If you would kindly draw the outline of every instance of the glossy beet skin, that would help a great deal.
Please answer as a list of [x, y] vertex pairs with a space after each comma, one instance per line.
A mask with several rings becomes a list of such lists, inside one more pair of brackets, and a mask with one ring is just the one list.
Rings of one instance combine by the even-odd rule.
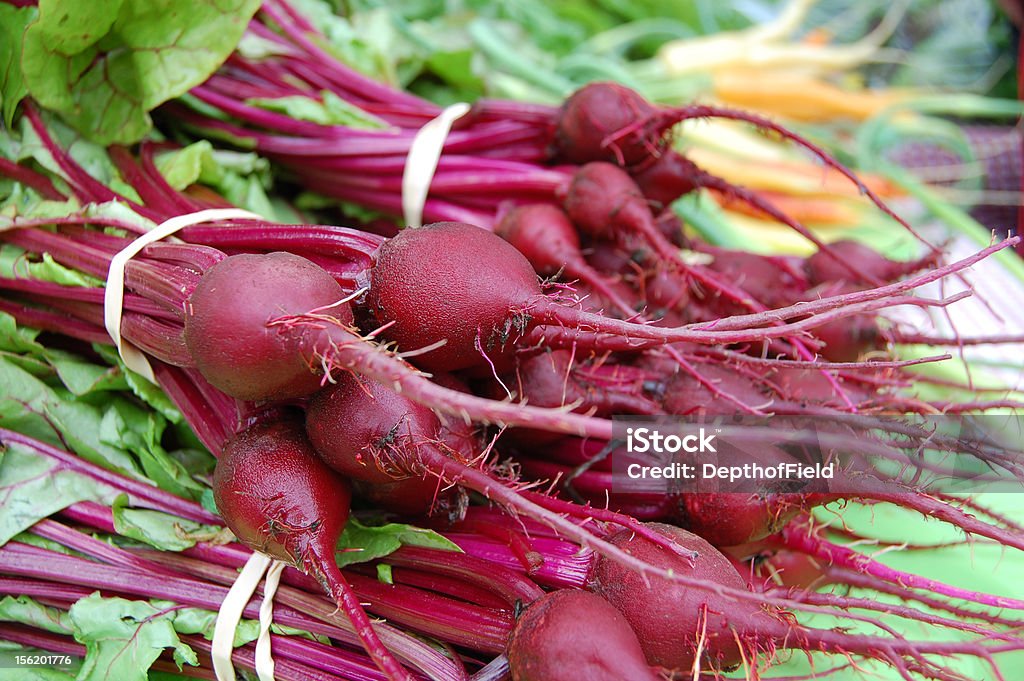
[[[327, 272], [307, 259], [289, 253], [279, 252], [262, 255], [237, 255], [226, 258], [205, 273], [185, 306], [185, 341], [198, 369], [211, 384], [233, 397], [247, 400], [286, 399], [309, 395], [320, 386], [321, 376], [317, 353], [327, 345], [321, 338], [321, 329], [328, 324], [348, 326], [352, 324], [352, 314], [347, 304], [335, 305], [346, 296], [344, 290]], [[312, 313], [322, 318], [318, 325], [281, 323], [284, 318]]]
[[667, 207], [680, 197], [689, 193], [698, 187], [705, 174], [693, 163], [677, 152], [668, 150], [637, 172], [631, 174], [645, 197], [657, 206]]
[[804, 495], [762, 493], [716, 492], [718, 493], [680, 494], [675, 498], [671, 521], [700, 536], [706, 538], [716, 546], [735, 546], [758, 540], [775, 533], [806, 507]]
[[514, 208], [503, 215], [494, 232], [507, 241], [526, 257], [537, 273], [545, 277], [560, 276], [563, 281], [578, 281], [609, 303], [620, 314], [628, 318], [636, 313], [628, 299], [628, 291], [616, 290], [613, 284], [587, 262], [581, 249], [581, 243], [576, 228], [564, 210], [551, 204], [529, 204]]
[[410, 681], [410, 677], [379, 639], [359, 601], [337, 566], [334, 549], [349, 517], [351, 495], [348, 482], [325, 465], [317, 456], [307, 438], [298, 414], [275, 412], [267, 415], [235, 435], [223, 448], [214, 473], [213, 486], [215, 502], [227, 525], [246, 546], [293, 566], [317, 580], [342, 612], [347, 616], [366, 651], [390, 681]]
[[[439, 348], [413, 358], [414, 364], [428, 370], [458, 370], [484, 363], [478, 345], [489, 354], [501, 352], [507, 341], [529, 326], [529, 301], [542, 297], [539, 281], [530, 262], [511, 245], [480, 228], [463, 223], [443, 222], [403, 231], [380, 248], [371, 275], [371, 287], [367, 297], [368, 309], [380, 324], [394, 321], [382, 335], [397, 342], [401, 351], [414, 351], [446, 338], [446, 343]], [[430, 301], [443, 301], [443, 305], [432, 305]]]
[[925, 265], [927, 261], [898, 262], [890, 260], [865, 244], [850, 240], [839, 240], [828, 245], [828, 252], [819, 251], [808, 257], [805, 263], [805, 270], [811, 285], [817, 285], [825, 283], [840, 282], [862, 286], [866, 286], [874, 282], [891, 282]]
[[518, 619], [509, 640], [507, 654], [513, 681], [648, 681], [655, 681], [659, 678], [645, 662], [644, 654], [636, 635], [620, 612], [601, 597], [585, 591], [561, 590], [549, 593], [532, 603]]
[[353, 488], [356, 496], [369, 503], [371, 507], [386, 510], [400, 515], [421, 518], [426, 515], [438, 517], [447, 522], [456, 522], [464, 517], [468, 502], [468, 496], [462, 488], [445, 484], [429, 473], [424, 473], [421, 477], [413, 476], [385, 483], [368, 483], [360, 481], [353, 481]]
[[306, 429], [310, 440], [318, 453], [331, 468], [353, 479], [376, 484], [390, 483], [413, 476], [421, 477], [423, 472], [417, 454], [420, 447], [440, 445], [435, 441], [441, 428], [440, 420], [429, 408], [419, 405], [373, 381], [361, 379], [349, 373], [339, 374], [334, 384], [318, 392], [307, 407]]
[[325, 465], [314, 452], [297, 417], [290, 416], [282, 418], [268, 418], [240, 432], [225, 444], [214, 473], [213, 488], [217, 507], [232, 531], [246, 546], [292, 565], [322, 580], [322, 570], [318, 560], [333, 559], [334, 547], [347, 521], [350, 501], [349, 485], [344, 479]]
[[[742, 659], [734, 631], [744, 640], [744, 633], [764, 629], [770, 632], [778, 627], [770, 626], [770, 617], [749, 601], [736, 601], [703, 589], [695, 589], [658, 578], [643, 576], [599, 557], [594, 570], [591, 588], [620, 610], [635, 631], [650, 664], [681, 672], [691, 672], [696, 655], [698, 639], [703, 632], [701, 668], [726, 669], [736, 666]], [[610, 542], [642, 560], [690, 576], [735, 589], [746, 590], [747, 586], [729, 559], [700, 537], [674, 526], [661, 524], [648, 525], [676, 542], [683, 550], [682, 554], [673, 553], [627, 530], [610, 537]]]
[[581, 250], [580, 239], [573, 225], [564, 211], [551, 204], [529, 204], [511, 209], [501, 218], [494, 232], [507, 241], [526, 257], [538, 274], [545, 276], [555, 275], [564, 269], [569, 274], [586, 266]]
[[573, 176], [566, 190], [564, 200], [565, 210], [574, 224], [584, 233], [596, 239], [622, 241], [621, 237], [636, 233], [653, 238], [664, 238], [657, 227], [646, 199], [630, 175], [614, 164], [603, 162], [592, 162], [581, 167]]
[[[627, 167], [648, 162], [656, 158], [667, 143], [661, 135], [662, 125], [656, 109], [640, 95], [627, 87], [611, 82], [596, 82], [583, 86], [566, 99], [558, 114], [551, 149], [552, 158], [562, 162], [580, 164], [596, 161], [614, 162]], [[616, 138], [622, 132], [630, 133]]]

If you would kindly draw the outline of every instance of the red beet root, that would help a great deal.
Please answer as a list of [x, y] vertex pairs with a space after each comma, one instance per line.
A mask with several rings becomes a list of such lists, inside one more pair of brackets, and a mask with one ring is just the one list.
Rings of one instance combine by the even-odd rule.
[[552, 204], [532, 204], [513, 208], [502, 217], [494, 232], [510, 243], [528, 259], [538, 274], [545, 276], [562, 275], [564, 279], [578, 279], [598, 293], [601, 297], [614, 305], [623, 315], [632, 316], [634, 311], [628, 302], [610, 286], [603, 276], [587, 263], [582, 253], [578, 233], [564, 212]]
[[214, 474], [213, 487], [216, 504], [228, 525], [241, 542], [254, 549], [295, 567], [317, 580], [351, 621], [368, 652], [392, 680], [403, 680], [410, 678], [379, 640], [353, 591], [339, 571], [334, 556], [335, 546], [348, 518], [350, 495], [348, 483], [322, 463], [310, 445], [298, 419], [285, 417], [263, 420], [239, 433], [225, 444]]
[[[648, 562], [672, 568], [673, 572], [715, 583], [733, 593], [691, 589], [656, 579], [647, 580], [600, 559], [594, 569], [592, 588], [621, 610], [635, 631], [649, 662], [686, 675], [696, 670], [723, 669], [754, 659], [761, 652], [771, 654], [778, 649], [817, 650], [847, 657], [851, 655], [881, 660], [901, 670], [915, 669], [932, 678], [954, 678], [943, 666], [924, 657], [932, 655], [971, 655], [985, 660], [992, 652], [982, 641], [909, 640], [901, 637], [856, 635], [839, 629], [817, 629], [799, 625], [784, 612], [760, 607], [754, 598], [737, 598], [734, 593], [746, 590], [746, 581], [737, 571], [732, 561], [700, 538], [672, 525], [651, 524], [689, 552], [689, 556], [673, 553], [627, 531], [614, 535], [610, 541]], [[996, 643], [1002, 649], [1017, 649], [1024, 644], [1004, 639]], [[867, 619], [885, 630], [886, 626], [879, 621]]]
[[[624, 166], [633, 166], [658, 156], [667, 143], [661, 134], [660, 124], [656, 116], [656, 109], [635, 91], [615, 83], [606, 82], [587, 85], [574, 92], [563, 104], [559, 112], [552, 147], [552, 157], [567, 163], [582, 164], [594, 161], [613, 161]], [[633, 130], [641, 126], [640, 132], [624, 138], [612, 139], [613, 135], [625, 129]]]
[[[528, 425], [560, 432], [580, 433], [592, 428], [599, 434], [610, 431], [610, 423], [592, 418], [488, 400], [440, 386], [415, 372], [408, 364], [355, 334], [350, 325], [352, 317], [342, 289], [327, 272], [302, 257], [288, 254], [230, 256], [209, 269], [184, 305], [186, 313], [184, 339], [196, 365], [214, 386], [235, 398], [253, 400], [306, 396], [318, 389], [324, 374], [352, 371], [381, 381], [419, 403], [426, 403], [440, 412], [481, 421]], [[443, 283], [434, 279], [432, 290], [442, 308], [433, 326], [425, 325], [451, 348], [442, 314], [449, 311], [462, 321], [462, 332], [469, 328], [465, 318], [472, 310], [443, 294]], [[486, 246], [497, 244], [511, 252], [529, 285], [540, 293], [536, 275], [518, 252], [495, 235], [465, 224], [467, 232], [492, 239]], [[400, 287], [397, 291], [380, 284], [382, 277], [378, 277], [377, 286], [396, 294], [405, 306], [415, 299]], [[484, 360], [473, 343], [475, 332], [461, 336], [470, 343], [461, 353]], [[438, 276], [437, 268], [427, 259], [424, 276]], [[483, 313], [490, 322], [498, 315]], [[458, 307], [453, 313], [448, 304]]]
[[793, 495], [792, 502], [787, 502], [785, 494], [765, 494], [723, 492], [712, 493], [680, 494], [676, 500], [672, 521], [718, 546], [735, 546], [764, 538], [776, 532], [804, 509], [803, 495]]
[[839, 240], [828, 245], [828, 251], [819, 251], [807, 258], [805, 262], [805, 270], [811, 285], [839, 282], [863, 286], [879, 282], [890, 282], [925, 267], [934, 260], [934, 256], [930, 255], [920, 260], [903, 262], [890, 260], [865, 244], [850, 240]]
[[599, 596], [585, 591], [559, 590], [545, 595], [530, 605], [517, 621], [509, 641], [507, 653], [513, 681], [576, 681], [580, 679], [591, 681], [655, 681], [659, 678], [646, 663], [642, 648], [629, 624], [619, 611]]
[[[665, 583], [659, 580], [645, 581], [644, 577], [598, 559], [593, 576], [592, 588], [622, 612], [637, 634], [649, 663], [675, 670], [690, 670], [700, 649], [703, 665], [721, 669], [733, 667], [742, 659], [734, 633], [737, 623], [754, 624], [769, 617], [749, 603], [724, 602], [713, 593]], [[746, 585], [729, 560], [700, 537], [674, 526], [661, 524], [648, 524], [672, 539], [687, 552], [686, 556], [675, 555], [628, 531], [615, 534], [610, 541], [643, 560], [671, 566], [684, 574], [737, 589], [746, 589]]]
[[[559, 407], [576, 404], [579, 411], [593, 411], [599, 415], [632, 414], [652, 414], [658, 411], [657, 404], [631, 389], [615, 389], [619, 386], [609, 383], [615, 380], [614, 367], [602, 372], [600, 368], [594, 368], [588, 377], [586, 368], [574, 363], [573, 354], [568, 350], [557, 350], [534, 355], [520, 361], [517, 370], [519, 391], [529, 404], [546, 407]], [[602, 374], [606, 374], [607, 382], [601, 382]]]
[[274, 320], [294, 315], [318, 313], [338, 325], [351, 325], [353, 316], [347, 305], [334, 305], [345, 297], [343, 289], [326, 271], [302, 257], [283, 252], [264, 255], [238, 255], [223, 260], [205, 273], [186, 304], [185, 341], [196, 365], [210, 383], [233, 397], [249, 400], [294, 398], [310, 394], [320, 386], [321, 372], [316, 356], [325, 347], [307, 326], [272, 325]]
[[581, 167], [573, 176], [566, 190], [564, 201], [567, 214], [575, 225], [590, 237], [608, 241], [617, 241], [620, 234], [640, 233], [651, 242], [662, 240], [663, 235], [656, 225], [646, 200], [633, 180], [627, 173], [614, 164], [602, 162], [592, 162]]
[[[537, 325], [558, 326], [578, 335], [575, 345], [586, 348], [585, 335], [592, 332], [609, 335], [602, 348], [629, 351], [667, 343], [688, 341], [706, 344], [734, 343], [785, 337], [831, 320], [886, 306], [894, 291], [886, 288], [859, 294], [865, 299], [860, 305], [844, 304], [838, 299], [827, 299], [779, 314], [774, 312], [723, 320], [706, 329], [686, 327], [668, 328], [611, 319], [562, 305], [544, 295], [531, 265], [516, 249], [492, 233], [467, 224], [447, 222], [404, 231], [381, 247], [371, 274], [371, 286], [367, 298], [370, 311], [384, 328], [381, 335], [397, 342], [400, 352], [416, 352], [414, 363], [430, 370], [455, 370], [487, 363], [484, 353], [506, 352], [506, 343]], [[953, 271], [983, 257], [984, 251], [947, 269]], [[777, 321], [799, 315], [802, 319], [791, 324]], [[941, 270], [920, 279], [941, 279]], [[744, 327], [745, 323], [774, 325], [761, 328]], [[912, 288], [916, 280], [900, 283], [899, 288]], [[824, 309], [828, 312], [807, 319], [807, 315]], [[731, 292], [742, 299], [743, 292]]]
[[[443, 346], [416, 357], [415, 364], [431, 370], [458, 370], [483, 363], [482, 352], [502, 351], [510, 336], [525, 329], [529, 323], [528, 309], [533, 298], [542, 296], [534, 269], [523, 255], [511, 245], [483, 229], [459, 223], [439, 223], [415, 229], [406, 229], [381, 248], [371, 275], [372, 283], [367, 302], [370, 311], [380, 323], [395, 322], [384, 333], [397, 341], [402, 352], [414, 351], [446, 339]], [[442, 300], [446, 307], [440, 310], [434, 303]], [[486, 260], [475, 257], [486, 252]], [[443, 257], [447, 252], [459, 257]], [[501, 262], [503, 266], [494, 267], [494, 262]]]
[[587, 267], [581, 255], [579, 237], [563, 211], [550, 204], [532, 204], [513, 208], [504, 214], [495, 229], [496, 233], [515, 247], [529, 260], [538, 274], [552, 276], [564, 270], [572, 277], [575, 270]]
[[345, 472], [355, 479], [378, 482], [415, 476], [436, 478], [446, 485], [457, 485], [476, 492], [511, 511], [544, 523], [564, 537], [641, 571], [646, 571], [650, 567], [632, 559], [588, 530], [564, 517], [564, 513], [583, 518], [618, 521], [601, 510], [575, 507], [568, 511], [565, 503], [552, 499], [549, 504], [543, 495], [526, 496], [468, 462], [477, 456], [477, 451], [462, 452], [446, 446], [440, 423], [430, 410], [391, 392], [377, 383], [360, 379], [350, 374], [341, 374], [335, 385], [328, 386], [312, 400], [307, 411], [306, 430], [316, 451], [331, 467]]

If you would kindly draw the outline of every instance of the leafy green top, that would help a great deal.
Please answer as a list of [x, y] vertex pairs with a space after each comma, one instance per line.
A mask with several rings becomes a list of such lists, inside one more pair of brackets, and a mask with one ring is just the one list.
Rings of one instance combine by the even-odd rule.
[[[18, 101], [28, 93], [45, 108], [58, 112], [86, 137], [101, 143], [134, 143], [143, 137], [152, 126], [148, 111], [205, 81], [234, 50], [260, 3], [256, 0], [50, 0], [41, 0], [37, 8], [5, 9], [6, 46], [0, 52], [4, 116], [8, 124]], [[14, 62], [20, 41], [20, 65]]]

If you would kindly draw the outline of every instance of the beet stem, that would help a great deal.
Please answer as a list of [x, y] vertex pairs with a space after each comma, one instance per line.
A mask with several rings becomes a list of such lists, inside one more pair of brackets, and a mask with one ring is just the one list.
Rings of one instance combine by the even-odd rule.
[[338, 607], [349, 619], [364, 648], [377, 665], [388, 677], [389, 681], [412, 681], [412, 676], [399, 663], [379, 638], [358, 598], [338, 568], [332, 550], [329, 555], [322, 555], [318, 546], [312, 545], [312, 560], [310, 564], [319, 567], [310, 570], [310, 574], [316, 578], [335, 601]]
[[820, 538], [805, 524], [793, 522], [782, 530], [781, 537], [785, 546], [816, 557], [826, 563], [844, 567], [911, 588], [926, 590], [952, 598], [965, 600], [992, 607], [1024, 610], [1024, 601], [1017, 599], [970, 591], [916, 575], [899, 571], [884, 565], [865, 555], [843, 546], [837, 545]]

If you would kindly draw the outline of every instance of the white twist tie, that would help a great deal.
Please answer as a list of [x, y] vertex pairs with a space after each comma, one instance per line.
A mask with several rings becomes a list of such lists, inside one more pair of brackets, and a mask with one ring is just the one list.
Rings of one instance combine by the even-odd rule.
[[273, 618], [273, 600], [280, 582], [280, 578], [286, 564], [280, 561], [274, 561], [267, 572], [264, 587], [264, 595], [259, 614], [260, 630], [256, 645], [255, 658], [255, 664], [259, 681], [275, 681], [274, 674], [274, 662], [271, 655], [271, 648], [270, 629]]
[[215, 624], [211, 652], [215, 675], [218, 681], [235, 681], [236, 675], [232, 661], [235, 633], [245, 608], [266, 572], [266, 582], [259, 615], [260, 631], [257, 641], [255, 659], [256, 672], [260, 681], [274, 681], [274, 663], [271, 657], [269, 631], [272, 621], [272, 600], [278, 587], [281, 573], [287, 565], [255, 551], [250, 557], [229, 590], [219, 610]]
[[165, 238], [186, 227], [215, 220], [248, 219], [263, 220], [263, 217], [249, 211], [234, 209], [208, 209], [168, 219], [137, 238], [113, 257], [108, 270], [104, 298], [104, 325], [126, 367], [155, 384], [156, 380], [151, 366], [144, 353], [123, 339], [120, 332], [124, 295], [124, 275], [127, 262], [148, 245]]
[[402, 177], [402, 209], [406, 227], [413, 228], [422, 226], [423, 211], [431, 183], [438, 165], [444, 144], [454, 122], [471, 110], [471, 104], [460, 102], [447, 107], [436, 117], [421, 127], [415, 135], [409, 149]]

